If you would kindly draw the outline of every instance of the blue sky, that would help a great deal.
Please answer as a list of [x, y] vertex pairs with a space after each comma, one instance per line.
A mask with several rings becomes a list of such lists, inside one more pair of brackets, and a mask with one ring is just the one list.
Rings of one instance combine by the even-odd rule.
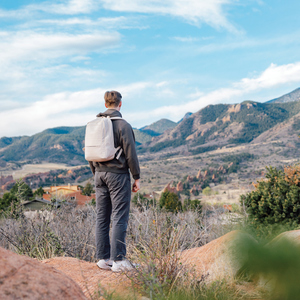
[[174, 121], [180, 120], [186, 112], [195, 112], [209, 104], [241, 102], [248, 99], [264, 102], [300, 87], [300, 1], [292, 0], [243, 0], [129, 0], [63, 0], [59, 1], [25, 0], [0, 0], [0, 136], [30, 135], [51, 127], [84, 125], [99, 112], [105, 110], [103, 96], [105, 91], [113, 89], [120, 91], [123, 96], [122, 116], [135, 127], [139, 128], [162, 118], [168, 118]]

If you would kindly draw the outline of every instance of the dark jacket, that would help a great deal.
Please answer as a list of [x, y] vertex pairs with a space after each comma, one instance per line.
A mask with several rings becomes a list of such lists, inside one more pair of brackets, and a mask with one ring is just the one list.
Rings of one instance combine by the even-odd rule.
[[[94, 175], [95, 171], [102, 172], [123, 173], [127, 173], [129, 168], [134, 179], [140, 179], [140, 171], [139, 164], [136, 152], [135, 143], [135, 138], [134, 133], [130, 124], [123, 119], [117, 119], [112, 121], [113, 125], [114, 138], [114, 142], [116, 149], [119, 145], [123, 149], [122, 153], [119, 159], [113, 158], [115, 159], [105, 162], [89, 162], [92, 171]], [[112, 109], [108, 109], [103, 113], [98, 113], [97, 117], [102, 116], [119, 117], [123, 117], [119, 111]]]

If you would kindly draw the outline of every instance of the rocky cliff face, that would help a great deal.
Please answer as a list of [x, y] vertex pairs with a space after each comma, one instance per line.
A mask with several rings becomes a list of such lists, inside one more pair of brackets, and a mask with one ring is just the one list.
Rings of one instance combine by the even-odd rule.
[[270, 129], [274, 128], [278, 125], [288, 121], [300, 112], [300, 101], [284, 103], [258, 103], [251, 101], [245, 101], [239, 104], [229, 105], [218, 104], [220, 105], [210, 105], [199, 111], [193, 114], [188, 118], [184, 120], [173, 129], [157, 137], [153, 138], [152, 142], [146, 147], [152, 152], [157, 152], [169, 147], [175, 148], [184, 145], [191, 147], [206, 146], [223, 146], [231, 144], [239, 144], [248, 143]]

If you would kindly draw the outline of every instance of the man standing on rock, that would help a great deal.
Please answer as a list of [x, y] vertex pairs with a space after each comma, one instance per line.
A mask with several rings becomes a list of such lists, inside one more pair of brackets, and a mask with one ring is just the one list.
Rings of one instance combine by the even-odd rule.
[[[97, 115], [97, 117], [120, 117], [117, 119], [112, 119], [114, 140], [115, 147], [121, 147], [121, 155], [105, 162], [89, 162], [92, 171], [95, 176], [96, 204], [96, 211], [97, 215], [96, 224], [96, 255], [99, 260], [97, 264], [100, 269], [110, 269], [115, 272], [133, 269], [131, 264], [126, 258], [126, 248], [125, 239], [128, 222], [131, 197], [131, 190], [136, 193], [140, 187], [140, 169], [135, 147], [135, 137], [131, 125], [124, 120], [120, 112], [122, 104], [122, 97], [120, 93], [116, 91], [107, 91], [104, 96], [106, 111]], [[134, 180], [132, 188], [131, 187], [129, 169]], [[112, 220], [112, 227], [111, 240], [109, 235], [110, 225]]]

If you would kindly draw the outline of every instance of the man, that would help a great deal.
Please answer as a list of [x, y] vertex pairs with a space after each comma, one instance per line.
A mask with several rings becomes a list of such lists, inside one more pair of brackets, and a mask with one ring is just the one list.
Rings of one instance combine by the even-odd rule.
[[[112, 119], [114, 138], [114, 143], [116, 148], [120, 146], [122, 150], [120, 157], [106, 162], [89, 162], [92, 171], [95, 176], [96, 204], [97, 219], [96, 220], [96, 255], [99, 260], [97, 264], [100, 269], [110, 269], [115, 272], [132, 269], [132, 266], [126, 258], [126, 248], [125, 239], [129, 215], [131, 196], [131, 187], [129, 169], [133, 177], [134, 181], [132, 188], [132, 192], [137, 192], [140, 188], [140, 169], [135, 147], [135, 137], [131, 126], [123, 119]], [[97, 117], [103, 116], [118, 117], [122, 117], [120, 111], [122, 104], [122, 97], [120, 93], [116, 91], [107, 91], [104, 96], [106, 111], [97, 115]], [[111, 241], [109, 235], [110, 223], [112, 220], [112, 226]]]

